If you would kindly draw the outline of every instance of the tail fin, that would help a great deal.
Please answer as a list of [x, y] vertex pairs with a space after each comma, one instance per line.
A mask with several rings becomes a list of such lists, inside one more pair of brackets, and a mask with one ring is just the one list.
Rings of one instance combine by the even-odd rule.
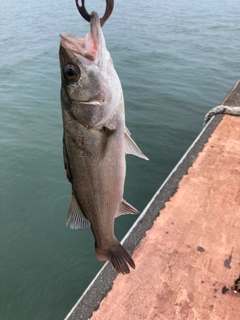
[[98, 260], [102, 261], [107, 260], [109, 260], [112, 264], [118, 273], [126, 274], [130, 273], [129, 266], [135, 269], [135, 264], [132, 258], [131, 257], [121, 244], [118, 241], [118, 243], [111, 247], [107, 252], [103, 252], [103, 251], [97, 248], [96, 249], [96, 253]]

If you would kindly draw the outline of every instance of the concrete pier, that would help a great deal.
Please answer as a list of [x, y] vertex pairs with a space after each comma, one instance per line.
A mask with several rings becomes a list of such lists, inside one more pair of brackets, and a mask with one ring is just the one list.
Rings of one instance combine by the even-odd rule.
[[[66, 320], [90, 319], [95, 320], [153, 320], [181, 320], [204, 319], [209, 320], [236, 319], [240, 318], [238, 307], [240, 296], [231, 290], [223, 294], [222, 289], [230, 286], [240, 275], [240, 242], [238, 236], [240, 229], [240, 117], [228, 115], [216, 115], [209, 122], [157, 192], [149, 204], [123, 240], [125, 248], [132, 253], [137, 268], [128, 275], [117, 275], [110, 264], [107, 262], [66, 318]], [[238, 82], [226, 97], [222, 104], [230, 106], [240, 106], [240, 82]]]

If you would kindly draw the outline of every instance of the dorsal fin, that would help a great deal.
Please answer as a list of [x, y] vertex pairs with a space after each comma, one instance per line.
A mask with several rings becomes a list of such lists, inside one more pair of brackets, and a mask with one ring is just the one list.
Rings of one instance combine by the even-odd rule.
[[137, 145], [130, 136], [130, 133], [128, 129], [126, 127], [125, 136], [125, 153], [127, 154], [131, 154], [146, 160], [149, 160], [142, 152]]
[[129, 214], [138, 214], [139, 212], [138, 210], [124, 200], [123, 199], [120, 205], [120, 209], [117, 215], [115, 216], [118, 217], [122, 215]]
[[73, 193], [72, 192], [72, 197], [69, 208], [66, 220], [66, 225], [67, 227], [70, 221], [70, 228], [73, 229], [84, 229], [90, 227], [90, 222], [84, 215], [78, 204], [76, 199]]

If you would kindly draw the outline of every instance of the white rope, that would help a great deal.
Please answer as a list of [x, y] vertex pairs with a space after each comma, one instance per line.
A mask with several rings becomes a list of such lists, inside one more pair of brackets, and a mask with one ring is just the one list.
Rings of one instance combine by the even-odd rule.
[[204, 126], [209, 122], [212, 117], [218, 114], [225, 114], [237, 116], [240, 116], [240, 107], [236, 106], [233, 107], [224, 105], [220, 105], [216, 107], [215, 107], [209, 111], [206, 115], [204, 119]]

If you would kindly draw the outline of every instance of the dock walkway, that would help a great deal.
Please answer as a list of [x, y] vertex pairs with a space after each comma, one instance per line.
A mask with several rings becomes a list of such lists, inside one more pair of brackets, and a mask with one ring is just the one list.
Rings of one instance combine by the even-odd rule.
[[[240, 230], [240, 117], [225, 115], [216, 115], [207, 125], [161, 187], [124, 239], [124, 245], [132, 254], [137, 268], [128, 275], [116, 274], [111, 265], [107, 263], [69, 314], [66, 319], [71, 320], [87, 319], [96, 320], [191, 320], [195, 319], [206, 320], [240, 319], [239, 307], [240, 299], [240, 293], [236, 294], [231, 290], [223, 294], [222, 289], [231, 285], [233, 281], [239, 277], [240, 271], [240, 242], [238, 237]], [[222, 104], [232, 106], [240, 106], [240, 82], [238, 82], [230, 92]]]

